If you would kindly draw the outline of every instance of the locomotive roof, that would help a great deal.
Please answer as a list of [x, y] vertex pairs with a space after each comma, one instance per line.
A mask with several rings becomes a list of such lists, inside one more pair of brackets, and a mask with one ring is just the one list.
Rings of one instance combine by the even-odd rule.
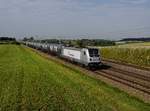
[[81, 48], [69, 47], [63, 47], [67, 49], [68, 49], [81, 51]]
[[[83, 48], [70, 47], [63, 47], [67, 49], [68, 49], [81, 51]], [[93, 48], [86, 47], [86, 48], [83, 49], [95, 49], [97, 48]]]

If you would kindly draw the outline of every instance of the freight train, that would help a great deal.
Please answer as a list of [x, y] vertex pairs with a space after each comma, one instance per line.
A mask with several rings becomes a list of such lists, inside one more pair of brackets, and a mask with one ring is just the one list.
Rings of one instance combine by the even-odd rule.
[[30, 42], [23, 42], [24, 44], [28, 46], [42, 51], [45, 52], [56, 55], [60, 57], [68, 60], [75, 63], [81, 64], [83, 66], [91, 68], [98, 68], [102, 65], [101, 58], [100, 54], [99, 49], [95, 48], [83, 48], [67, 47], [63, 46], [65, 45], [57, 44], [46, 43]]

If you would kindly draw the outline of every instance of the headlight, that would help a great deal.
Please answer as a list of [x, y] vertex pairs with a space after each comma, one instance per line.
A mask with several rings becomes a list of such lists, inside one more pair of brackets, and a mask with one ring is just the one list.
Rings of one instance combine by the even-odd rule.
[[92, 61], [91, 57], [90, 60], [91, 61]]

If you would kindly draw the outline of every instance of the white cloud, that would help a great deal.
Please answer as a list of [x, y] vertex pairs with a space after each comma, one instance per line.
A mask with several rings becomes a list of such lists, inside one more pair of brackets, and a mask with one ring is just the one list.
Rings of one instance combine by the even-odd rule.
[[[80, 2], [80, 0], [23, 0], [1, 0], [0, 5], [0, 35], [15, 35], [19, 36], [32, 35], [37, 35], [41, 36], [48, 35], [85, 35], [98, 36], [98, 35], [103, 37], [114, 38], [121, 37], [123, 33], [123, 35], [136, 35], [135, 28], [140, 27], [145, 27], [150, 26], [149, 20], [150, 18], [150, 8], [146, 7], [133, 6], [123, 5], [122, 4], [123, 2], [138, 3], [144, 3], [145, 0], [143, 2], [140, 0], [121, 0], [122, 3], [109, 3], [101, 4], [89, 2]], [[147, 30], [138, 30], [139, 33], [144, 36], [148, 35]], [[87, 1], [83, 0], [81, 1]]]

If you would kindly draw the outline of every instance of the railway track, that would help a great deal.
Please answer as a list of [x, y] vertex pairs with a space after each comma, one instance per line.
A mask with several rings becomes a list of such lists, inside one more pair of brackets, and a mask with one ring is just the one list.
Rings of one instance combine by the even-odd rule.
[[138, 75], [148, 78], [150, 81], [150, 68], [144, 68], [137, 66], [127, 64], [118, 62], [116, 62], [109, 60], [103, 60], [102, 62], [107, 65], [110, 66], [112, 67], [110, 68], [113, 68], [121, 70], [128, 73], [132, 73], [134, 75]]
[[150, 82], [150, 77], [140, 74], [138, 74], [134, 72], [125, 71], [121, 69], [113, 68], [109, 69], [111, 70], [111, 69], [117, 72], [122, 73], [123, 71], [123, 74], [129, 76], [140, 79], [144, 81]]
[[138, 84], [134, 84], [134, 83], [124, 79], [120, 78], [107, 74], [109, 73], [98, 72], [100, 71], [96, 72], [98, 71], [94, 72], [99, 75], [103, 76], [107, 78], [120, 83], [129, 87], [131, 87], [139, 91], [141, 91], [149, 95], [150, 95], [150, 91], [145, 88], [142, 87], [137, 85]]
[[[107, 61], [105, 62], [104, 60], [104, 63], [108, 63], [107, 64], [103, 64], [109, 68], [98, 70], [99, 71], [95, 71], [95, 73], [105, 77], [106, 78], [110, 79], [116, 82], [120, 83], [129, 87], [131, 87], [137, 90], [145, 93], [149, 95], [150, 95], [150, 72], [148, 71], [143, 70], [144, 73], [140, 73], [142, 72], [142, 69], [137, 69], [132, 67], [132, 71], [130, 68], [131, 68], [131, 66], [121, 65], [123, 64], [112, 63]], [[128, 68], [128, 66], [130, 70], [127, 70]], [[125, 69], [122, 68], [125, 67]]]

